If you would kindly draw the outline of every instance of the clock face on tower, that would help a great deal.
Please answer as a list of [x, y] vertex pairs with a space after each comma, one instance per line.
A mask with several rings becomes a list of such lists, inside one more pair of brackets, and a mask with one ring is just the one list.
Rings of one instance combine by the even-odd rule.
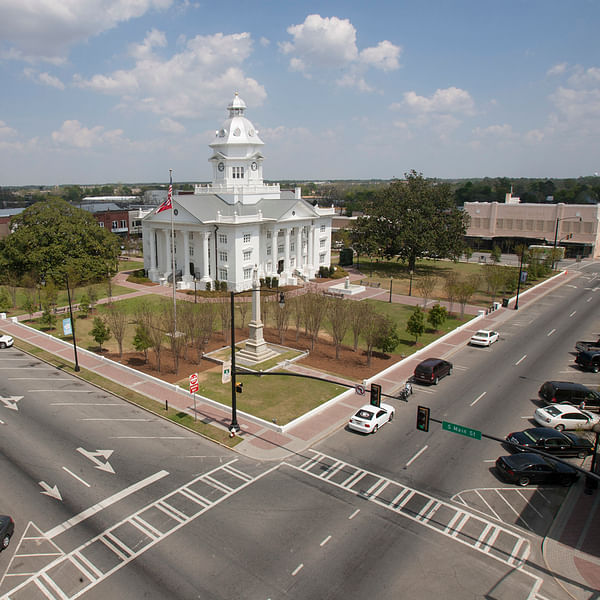
[[218, 170], [222, 172], [224, 169], [224, 164], [223, 162], [219, 162], [218, 165]]
[[252, 162], [251, 165], [251, 169], [254, 171], [256, 171], [258, 167], [258, 166], [256, 162]]

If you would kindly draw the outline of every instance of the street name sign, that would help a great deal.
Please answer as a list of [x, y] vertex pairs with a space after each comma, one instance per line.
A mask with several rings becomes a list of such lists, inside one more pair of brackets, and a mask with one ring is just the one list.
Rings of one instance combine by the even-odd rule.
[[451, 423], [446, 421], [442, 421], [442, 429], [450, 432], [458, 434], [475, 439], [481, 440], [482, 436], [481, 431], [470, 428], [460, 425]]

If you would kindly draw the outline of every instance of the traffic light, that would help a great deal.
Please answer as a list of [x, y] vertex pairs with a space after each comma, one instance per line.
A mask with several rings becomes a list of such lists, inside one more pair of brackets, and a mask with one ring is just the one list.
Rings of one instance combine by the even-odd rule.
[[236, 382], [235, 387], [236, 392], [238, 393], [242, 393], [243, 391], [243, 383], [239, 382]]
[[430, 408], [422, 406], [417, 406], [417, 429], [428, 433], [429, 428]]
[[372, 382], [370, 390], [370, 404], [373, 406], [380, 407], [381, 401], [381, 385]]

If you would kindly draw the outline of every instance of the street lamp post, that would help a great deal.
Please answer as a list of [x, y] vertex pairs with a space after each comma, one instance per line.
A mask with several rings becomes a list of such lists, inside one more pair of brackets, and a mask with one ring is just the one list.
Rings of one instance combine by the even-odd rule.
[[69, 282], [67, 274], [65, 274], [65, 277], [67, 288], [69, 307], [71, 327], [72, 333], [74, 353], [75, 365], [74, 370], [79, 373], [80, 369], [78, 362], [77, 348], [76, 344], [75, 331], [75, 326], [73, 316], [72, 306], [71, 299]]
[[407, 295], [411, 296], [412, 294], [412, 280], [414, 272], [412, 269], [409, 272], [410, 277], [409, 288], [409, 294]]
[[518, 311], [518, 306], [520, 289], [522, 274], [523, 261], [524, 257], [525, 250], [525, 246], [523, 245], [522, 247], [520, 261], [517, 290], [516, 299], [514, 309]]
[[194, 277], [194, 303], [197, 303], [197, 280], [195, 276]]
[[[231, 332], [231, 341], [230, 345], [231, 359], [231, 398], [232, 412], [231, 423], [229, 428], [230, 436], [236, 435], [240, 430], [240, 429], [237, 419], [237, 401], [236, 378], [236, 361], [235, 356], [236, 352], [235, 345], [235, 309], [234, 296], [243, 293], [248, 290], [244, 290], [239, 292], [230, 291]], [[284, 292], [279, 293], [279, 306], [283, 307], [285, 304]]]
[[556, 253], [557, 243], [559, 224], [560, 222], [565, 220], [576, 219], [580, 222], [582, 221], [582, 217], [578, 215], [574, 216], [564, 217], [561, 218], [557, 217], [556, 220], [555, 233], [553, 246], [552, 265], [552, 271], [555, 267], [556, 257]]
[[389, 303], [392, 303], [392, 294], [393, 278], [390, 278], [390, 284], [389, 299]]

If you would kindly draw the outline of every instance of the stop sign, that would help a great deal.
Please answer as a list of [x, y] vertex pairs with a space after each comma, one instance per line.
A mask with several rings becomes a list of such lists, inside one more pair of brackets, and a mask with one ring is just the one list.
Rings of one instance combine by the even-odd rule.
[[194, 373], [189, 376], [189, 379], [190, 393], [194, 393], [198, 391], [199, 390], [198, 375], [197, 373]]

